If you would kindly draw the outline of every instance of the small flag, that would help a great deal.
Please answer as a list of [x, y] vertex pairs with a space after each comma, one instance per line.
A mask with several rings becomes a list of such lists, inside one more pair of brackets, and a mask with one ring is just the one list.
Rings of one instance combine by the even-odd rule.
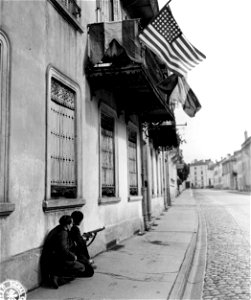
[[192, 90], [184, 77], [178, 77], [178, 83], [170, 96], [169, 103], [170, 106], [175, 106], [176, 103], [179, 102], [182, 104], [183, 109], [189, 117], [194, 117], [197, 112], [201, 109], [201, 106], [197, 97]]
[[149, 48], [165, 62], [169, 70], [181, 76], [185, 76], [188, 71], [189, 71], [207, 57], [203, 54], [192, 45], [184, 36], [177, 23], [173, 17], [170, 9], [167, 3], [152, 22], [148, 24], [141, 34], [139, 34], [139, 39]]
[[171, 96], [170, 95], [177, 84], [178, 82], [178, 76], [176, 74], [172, 74], [157, 84], [157, 88], [169, 96]]

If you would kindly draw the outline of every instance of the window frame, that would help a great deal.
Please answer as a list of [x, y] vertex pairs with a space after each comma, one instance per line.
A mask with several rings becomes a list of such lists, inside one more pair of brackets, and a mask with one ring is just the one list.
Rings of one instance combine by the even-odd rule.
[[[79, 22], [77, 18], [74, 17], [62, 3], [60, 3], [60, 0], [48, 0], [52, 5], [58, 12], [68, 23], [70, 25], [76, 30], [83, 34], [84, 30]], [[81, 16], [81, 14], [79, 18], [80, 20]], [[80, 10], [82, 9], [79, 6]]]
[[10, 126], [9, 121], [10, 123], [10, 59], [11, 57], [9, 40], [6, 34], [0, 29], [0, 108], [1, 106], [0, 115], [0, 120], [2, 125], [0, 129], [0, 157], [3, 163], [0, 163], [0, 176], [2, 179], [0, 182], [0, 216], [7, 216], [11, 214], [15, 209], [15, 204], [9, 201], [8, 187], [9, 181], [9, 138], [10, 134], [9, 130]]
[[[140, 201], [143, 199], [141, 191], [140, 170], [140, 151], [139, 147], [140, 143], [139, 137], [140, 138], [138, 129], [136, 125], [134, 123], [130, 122], [129, 123], [127, 126], [127, 152], [128, 176], [128, 200], [129, 202], [136, 201]], [[137, 162], [136, 160], [137, 168], [137, 187], [138, 191], [137, 195], [130, 195], [130, 186], [129, 175], [130, 177], [129, 168], [129, 156], [128, 152], [129, 146], [129, 131], [132, 131], [136, 133], [136, 156]]]
[[[117, 117], [116, 112], [109, 106], [104, 103], [100, 103], [99, 116], [99, 167], [99, 194], [98, 203], [99, 205], [104, 204], [108, 204], [117, 203], [121, 201], [121, 199], [119, 196], [119, 184], [118, 163], [118, 147], [117, 132], [118, 134]], [[101, 157], [102, 153], [101, 144], [102, 131], [101, 124], [101, 119], [102, 113], [113, 118], [114, 120], [114, 159], [115, 169], [114, 167], [115, 172], [114, 176], [115, 184], [115, 196], [110, 197], [106, 197], [102, 195], [102, 172]]]
[[[57, 69], [50, 65], [49, 65], [47, 69], [47, 84], [46, 107], [46, 159], [45, 182], [45, 198], [43, 202], [43, 207], [44, 211], [50, 211], [63, 209], [68, 208], [82, 207], [85, 203], [85, 200], [83, 196], [82, 179], [82, 150], [81, 143], [82, 139], [81, 124], [81, 114], [80, 116], [81, 109], [80, 104], [81, 106], [81, 91], [79, 85], [71, 79], [65, 75]], [[75, 118], [75, 135], [79, 138], [76, 141], [76, 165], [77, 187], [77, 194], [76, 198], [51, 198], [51, 185], [50, 162], [51, 162], [50, 157], [50, 115], [51, 91], [51, 87], [52, 77], [75, 92], [76, 99]]]

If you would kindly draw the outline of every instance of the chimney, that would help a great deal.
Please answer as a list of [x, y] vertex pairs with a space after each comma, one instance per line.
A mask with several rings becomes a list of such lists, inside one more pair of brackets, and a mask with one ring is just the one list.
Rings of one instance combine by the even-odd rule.
[[248, 134], [246, 130], [244, 132], [245, 142], [248, 138]]

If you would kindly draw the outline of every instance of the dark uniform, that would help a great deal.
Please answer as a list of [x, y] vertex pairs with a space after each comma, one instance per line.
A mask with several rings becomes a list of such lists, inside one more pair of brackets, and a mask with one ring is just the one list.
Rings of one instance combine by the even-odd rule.
[[67, 277], [89, 277], [93, 276], [93, 273], [86, 269], [84, 264], [77, 260], [77, 255], [71, 250], [74, 250], [74, 245], [69, 235], [69, 231], [62, 225], [59, 225], [52, 229], [49, 233], [44, 243], [41, 258], [41, 269], [43, 281], [48, 282], [52, 276]]
[[74, 244], [74, 252], [77, 256], [78, 261], [79, 261], [85, 265], [86, 271], [93, 275], [94, 273], [93, 267], [92, 266], [90, 262], [90, 258], [87, 247], [86, 242], [83, 238], [80, 231], [79, 227], [77, 225], [73, 225], [70, 232], [70, 237]]

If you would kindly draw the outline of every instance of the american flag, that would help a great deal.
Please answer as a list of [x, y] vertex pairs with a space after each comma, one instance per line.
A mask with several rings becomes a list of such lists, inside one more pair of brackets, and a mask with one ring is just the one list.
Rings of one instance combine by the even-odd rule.
[[203, 54], [192, 45], [184, 36], [177, 23], [173, 17], [170, 9], [167, 3], [164, 7], [154, 19], [152, 22], [147, 25], [147, 26], [139, 36], [140, 40], [166, 63], [168, 69], [174, 73], [185, 76], [185, 74], [207, 57]]

